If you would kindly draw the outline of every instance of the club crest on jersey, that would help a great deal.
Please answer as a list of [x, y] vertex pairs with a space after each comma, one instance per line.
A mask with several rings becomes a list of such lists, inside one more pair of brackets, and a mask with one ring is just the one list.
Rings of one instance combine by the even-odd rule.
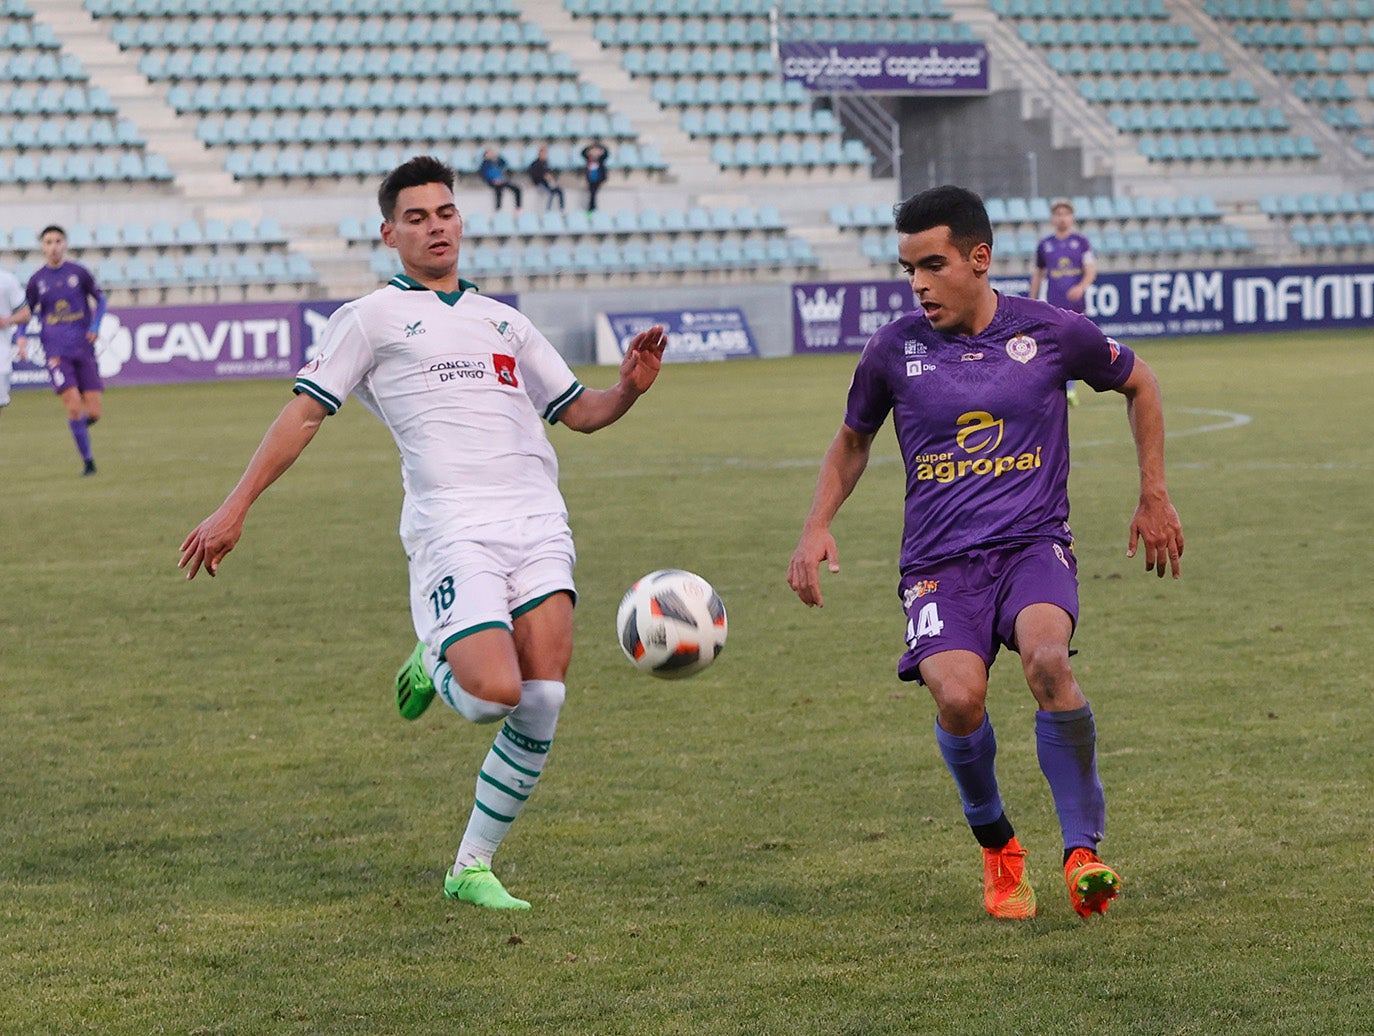
[[1017, 334], [1006, 342], [1006, 351], [1009, 357], [1020, 363], [1025, 364], [1036, 356], [1038, 349], [1035, 339], [1025, 335]]
[[518, 387], [518, 382], [516, 374], [516, 362], [513, 356], [498, 354], [493, 354], [493, 367], [499, 383], [511, 387]]

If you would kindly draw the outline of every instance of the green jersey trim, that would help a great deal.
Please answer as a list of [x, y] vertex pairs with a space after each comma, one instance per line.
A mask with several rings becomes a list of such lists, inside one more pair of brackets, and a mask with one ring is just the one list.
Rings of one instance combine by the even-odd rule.
[[305, 394], [323, 404], [331, 415], [340, 409], [342, 402], [332, 394], [305, 378], [297, 377], [292, 391], [297, 394]]
[[455, 292], [443, 292], [429, 288], [405, 274], [396, 274], [388, 283], [403, 290], [414, 291], [433, 291], [440, 300], [451, 307], [455, 305], [467, 291], [479, 292], [479, 287], [475, 283], [459, 278], [459, 290]]
[[546, 407], [542, 417], [550, 424], [556, 423], [564, 410], [577, 398], [581, 395], [585, 387], [575, 380], [569, 388]]

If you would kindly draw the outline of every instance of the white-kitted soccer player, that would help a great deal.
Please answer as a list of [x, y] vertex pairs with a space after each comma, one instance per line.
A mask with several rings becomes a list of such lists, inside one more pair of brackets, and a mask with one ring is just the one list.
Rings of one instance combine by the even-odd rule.
[[589, 433], [617, 421], [656, 380], [666, 340], [662, 327], [653, 327], [631, 340], [614, 387], [598, 391], [581, 385], [557, 351], [519, 311], [476, 293], [476, 286], [457, 276], [463, 222], [453, 196], [454, 171], [435, 158], [418, 156], [391, 171], [379, 189], [382, 241], [397, 250], [404, 273], [335, 312], [322, 333], [320, 354], [297, 374], [294, 397], [272, 424], [232, 493], [183, 541], [180, 563], [191, 579], [202, 566], [212, 576], [239, 539], [248, 510], [257, 497], [287, 470], [350, 391], [391, 430], [401, 454], [404, 497], [399, 531], [409, 560], [411, 611], [419, 642], [396, 676], [397, 703], [403, 717], [416, 719], [437, 694], [475, 724], [504, 721], [479, 772], [474, 806], [444, 891], [449, 897], [496, 909], [528, 909], [528, 902], [510, 896], [490, 868], [491, 859], [538, 780], [554, 736], [572, 650], [575, 555], [554, 454], [542, 421]]
[[9, 404], [12, 369], [12, 328], [23, 328], [31, 319], [31, 310], [27, 303], [24, 289], [15, 276], [6, 270], [0, 268], [0, 411]]

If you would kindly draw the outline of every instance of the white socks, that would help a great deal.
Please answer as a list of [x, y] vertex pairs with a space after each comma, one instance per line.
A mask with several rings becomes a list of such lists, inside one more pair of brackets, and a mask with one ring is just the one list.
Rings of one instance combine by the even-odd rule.
[[522, 682], [521, 702], [514, 709], [475, 699], [460, 689], [445, 664], [436, 676], [446, 677], [439, 693], [464, 716], [475, 722], [491, 722], [504, 716], [506, 720], [485, 759], [478, 776], [474, 806], [457, 855], [454, 873], [479, 861], [488, 864], [534, 788], [542, 772], [551, 745], [566, 690], [562, 682], [534, 680]]

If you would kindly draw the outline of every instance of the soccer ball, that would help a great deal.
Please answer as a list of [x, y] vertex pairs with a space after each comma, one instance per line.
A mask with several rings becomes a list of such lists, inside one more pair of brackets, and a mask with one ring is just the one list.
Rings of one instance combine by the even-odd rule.
[[619, 606], [617, 617], [617, 635], [623, 651], [634, 665], [656, 677], [667, 679], [681, 679], [699, 672], [709, 666], [723, 649], [727, 634], [727, 617], [721, 598], [706, 580], [690, 572], [679, 570], [658, 570], [645, 575], [626, 592]]

